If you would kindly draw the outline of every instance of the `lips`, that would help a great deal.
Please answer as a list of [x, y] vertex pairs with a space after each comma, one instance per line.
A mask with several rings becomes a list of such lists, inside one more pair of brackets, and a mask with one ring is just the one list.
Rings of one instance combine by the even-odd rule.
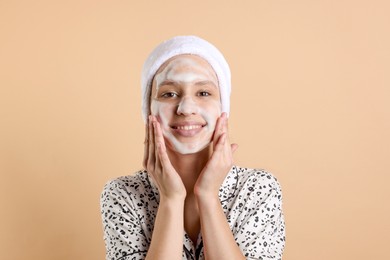
[[202, 127], [202, 125], [186, 125], [182, 126], [173, 126], [172, 128], [180, 130], [188, 130], [197, 129]]
[[176, 133], [181, 136], [187, 137], [191, 137], [194, 136], [200, 132], [206, 124], [194, 123], [186, 123], [182, 124], [176, 124], [171, 126], [171, 130], [172, 129], [174, 133]]

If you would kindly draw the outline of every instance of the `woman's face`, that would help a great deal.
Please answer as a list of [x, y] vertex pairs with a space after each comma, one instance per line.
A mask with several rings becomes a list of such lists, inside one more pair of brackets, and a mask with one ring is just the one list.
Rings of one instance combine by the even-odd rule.
[[189, 154], [199, 152], [208, 146], [211, 142], [217, 119], [221, 113], [221, 106], [217, 75], [207, 61], [195, 55], [179, 55], [169, 60], [159, 68], [153, 80], [151, 96], [151, 114], [157, 117], [157, 120], [160, 122], [167, 148], [182, 154]]

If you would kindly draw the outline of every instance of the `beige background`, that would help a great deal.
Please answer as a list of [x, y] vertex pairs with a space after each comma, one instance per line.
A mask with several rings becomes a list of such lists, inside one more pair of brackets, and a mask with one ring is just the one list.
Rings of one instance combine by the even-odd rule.
[[0, 213], [0, 260], [45, 259], [104, 259], [104, 248], [99, 208], [99, 196], [105, 182], [114, 177], [129, 174], [140, 169], [143, 151], [143, 123], [141, 117], [140, 71], [144, 60], [153, 47], [164, 39], [180, 34], [196, 34], [209, 40], [221, 49], [230, 63], [233, 75], [233, 90], [230, 126], [232, 140], [240, 144], [236, 159], [238, 165], [264, 168], [274, 173], [282, 183], [287, 230], [287, 242], [284, 260], [341, 259], [390, 259], [388, 244], [390, 240], [390, 192], [388, 187], [390, 179], [390, 4], [385, 0], [355, 1], [276, 0], [230, 1], [48, 1], [22, 1], [0, 0], [0, 7]]

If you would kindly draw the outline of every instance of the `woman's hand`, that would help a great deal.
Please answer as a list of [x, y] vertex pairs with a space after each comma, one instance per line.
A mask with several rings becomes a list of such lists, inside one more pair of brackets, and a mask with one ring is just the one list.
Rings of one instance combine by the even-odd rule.
[[222, 113], [221, 117], [218, 118], [215, 129], [213, 139], [213, 152], [209, 160], [204, 168], [201, 173], [194, 187], [194, 192], [198, 198], [204, 198], [206, 199], [212, 197], [218, 197], [219, 189], [228, 173], [233, 165], [233, 154], [238, 147], [238, 144], [229, 144], [228, 133], [228, 121], [226, 113]]
[[245, 259], [233, 236], [220, 202], [219, 195], [219, 189], [228, 173], [233, 165], [233, 153], [238, 148], [238, 144], [230, 144], [228, 138], [228, 130], [226, 113], [223, 113], [218, 119], [214, 133], [213, 140], [213, 152], [209, 160], [199, 176], [194, 188], [194, 192], [196, 196], [199, 209], [202, 234], [204, 245], [205, 259]]
[[181, 178], [172, 165], [170, 161], [167, 153], [165, 144], [160, 125], [155, 116], [149, 116], [148, 122], [145, 129], [145, 142], [143, 165], [152, 178], [159, 191], [160, 197], [163, 200], [177, 199], [184, 200], [186, 196], [186, 190]]

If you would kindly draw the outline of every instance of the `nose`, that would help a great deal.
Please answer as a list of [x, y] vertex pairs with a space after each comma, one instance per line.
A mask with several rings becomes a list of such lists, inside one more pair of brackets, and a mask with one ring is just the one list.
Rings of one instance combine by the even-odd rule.
[[198, 113], [198, 107], [195, 101], [190, 97], [183, 97], [178, 105], [177, 112], [178, 115], [189, 115]]

